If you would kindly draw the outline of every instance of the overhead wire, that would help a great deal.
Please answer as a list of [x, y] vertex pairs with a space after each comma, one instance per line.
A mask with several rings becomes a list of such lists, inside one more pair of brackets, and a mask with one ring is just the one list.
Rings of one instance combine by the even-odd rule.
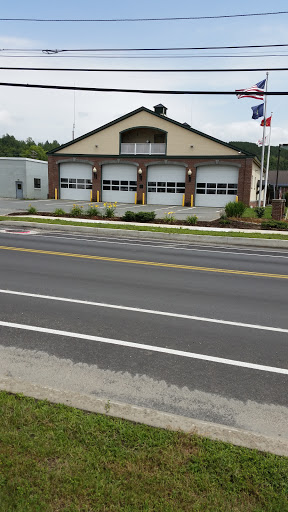
[[246, 72], [269, 71], [288, 71], [288, 67], [258, 68], [239, 68], [203, 69], [199, 68], [195, 69], [188, 68], [184, 69], [150, 69], [106, 68], [57, 68], [35, 67], [12, 67], [0, 66], [0, 70], [25, 71], [46, 71], [89, 72], [113, 72], [146, 73], [199, 73], [204, 72], [208, 73], [212, 72], [216, 73], [221, 72]]
[[[174, 95], [233, 95], [238, 94], [234, 91], [211, 91], [167, 90], [156, 90], [113, 88], [100, 88], [92, 87], [70, 86], [65, 86], [55, 85], [19, 83], [4, 82], [0, 82], [0, 86], [16, 87], [31, 88], [46, 89], [63, 90], [84, 91], [97, 92], [108, 92], [131, 93], [151, 94]], [[288, 96], [288, 91], [269, 92], [262, 93], [265, 95], [274, 96]], [[255, 94], [252, 91], [251, 95]]]
[[181, 17], [140, 18], [123, 18], [85, 19], [62, 19], [56, 18], [52, 19], [38, 18], [0, 18], [0, 21], [10, 21], [33, 22], [90, 22], [105, 22], [103, 23], [112, 22], [135, 22], [168, 21], [185, 21], [194, 20], [217, 19], [242, 18], [260, 16], [264, 16], [279, 15], [288, 14], [288, 11], [277, 11], [273, 12], [251, 13], [234, 14], [230, 15], [199, 16]]

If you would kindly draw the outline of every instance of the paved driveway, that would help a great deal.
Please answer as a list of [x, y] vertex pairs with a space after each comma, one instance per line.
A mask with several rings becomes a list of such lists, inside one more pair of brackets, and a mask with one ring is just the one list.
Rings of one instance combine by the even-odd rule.
[[[221, 214], [221, 208], [195, 207], [188, 207], [160, 205], [137, 205], [126, 203], [117, 203], [116, 216], [122, 216], [127, 210], [136, 211], [155, 211], [158, 218], [164, 217], [168, 212], [173, 212], [173, 215], [178, 219], [184, 219], [189, 215], [196, 215], [198, 219], [207, 221], [217, 219]], [[24, 214], [31, 204], [33, 206], [40, 212], [53, 212], [56, 208], [60, 208], [68, 213], [74, 204], [83, 206], [83, 211], [91, 203], [85, 201], [59, 200], [26, 200], [6, 199], [0, 198], [0, 215], [6, 215], [10, 213], [23, 211]], [[103, 208], [103, 203], [98, 203], [100, 210]]]

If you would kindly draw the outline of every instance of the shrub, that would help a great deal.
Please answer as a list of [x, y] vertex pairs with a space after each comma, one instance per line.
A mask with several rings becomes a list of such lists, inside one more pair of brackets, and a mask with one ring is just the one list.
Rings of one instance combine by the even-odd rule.
[[85, 215], [89, 217], [92, 217], [99, 216], [98, 205], [94, 205], [91, 203], [85, 212]]
[[71, 210], [70, 211], [70, 215], [73, 217], [81, 217], [83, 213], [83, 207], [78, 205], [74, 204]]
[[108, 202], [104, 203], [104, 210], [103, 217], [106, 218], [112, 218], [115, 216], [115, 212], [117, 203], [106, 203]]
[[288, 230], [288, 223], [284, 221], [268, 220], [262, 222], [261, 227], [264, 229], [285, 230]]
[[169, 224], [173, 224], [175, 222], [176, 218], [173, 214], [174, 212], [170, 211], [172, 212], [168, 212], [164, 217], [164, 221]]
[[63, 209], [59, 208], [56, 208], [53, 213], [56, 216], [61, 216], [66, 215], [66, 213]]
[[265, 211], [265, 207], [261, 206], [263, 207], [259, 206], [261, 207], [254, 207], [253, 209], [256, 214], [257, 218], [262, 218], [264, 215]]
[[37, 209], [33, 206], [30, 204], [28, 209], [27, 210], [28, 214], [35, 214], [37, 213]]
[[241, 201], [237, 202], [236, 201], [234, 202], [230, 202], [225, 205], [225, 212], [228, 218], [229, 217], [238, 217], [236, 218], [242, 217], [243, 214], [246, 208], [246, 205], [242, 202]]
[[230, 220], [226, 218], [220, 218], [219, 221], [220, 224], [223, 225], [228, 225], [230, 224]]
[[196, 225], [198, 220], [198, 217], [195, 215], [190, 215], [192, 216], [187, 216], [186, 222], [190, 225]]
[[122, 217], [122, 220], [129, 222], [135, 221], [135, 212], [131, 211], [126, 211]]
[[135, 213], [135, 220], [138, 222], [151, 222], [155, 219], [156, 215], [157, 214], [153, 211], [148, 212], [140, 211]]

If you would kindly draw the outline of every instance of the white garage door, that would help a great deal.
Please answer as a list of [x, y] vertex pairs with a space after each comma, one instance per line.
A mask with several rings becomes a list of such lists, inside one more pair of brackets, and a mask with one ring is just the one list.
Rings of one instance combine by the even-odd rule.
[[135, 194], [137, 191], [137, 166], [126, 164], [104, 164], [102, 167], [102, 201], [135, 203]]
[[92, 185], [92, 168], [90, 164], [78, 163], [66, 162], [68, 163], [60, 163], [60, 199], [85, 200], [89, 201], [91, 193]]
[[231, 166], [222, 166], [218, 165], [216, 166], [204, 166], [197, 169], [196, 179], [196, 183], [195, 206], [222, 207], [231, 201], [235, 201], [238, 190], [238, 168]]
[[147, 204], [181, 205], [182, 205], [183, 195], [185, 192], [185, 167], [168, 165], [155, 165], [148, 167], [147, 184]]

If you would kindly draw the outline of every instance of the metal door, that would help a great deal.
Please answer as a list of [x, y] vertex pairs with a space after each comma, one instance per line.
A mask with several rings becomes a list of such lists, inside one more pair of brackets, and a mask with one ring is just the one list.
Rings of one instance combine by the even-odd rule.
[[19, 181], [16, 181], [16, 198], [19, 199], [23, 199], [23, 182]]

